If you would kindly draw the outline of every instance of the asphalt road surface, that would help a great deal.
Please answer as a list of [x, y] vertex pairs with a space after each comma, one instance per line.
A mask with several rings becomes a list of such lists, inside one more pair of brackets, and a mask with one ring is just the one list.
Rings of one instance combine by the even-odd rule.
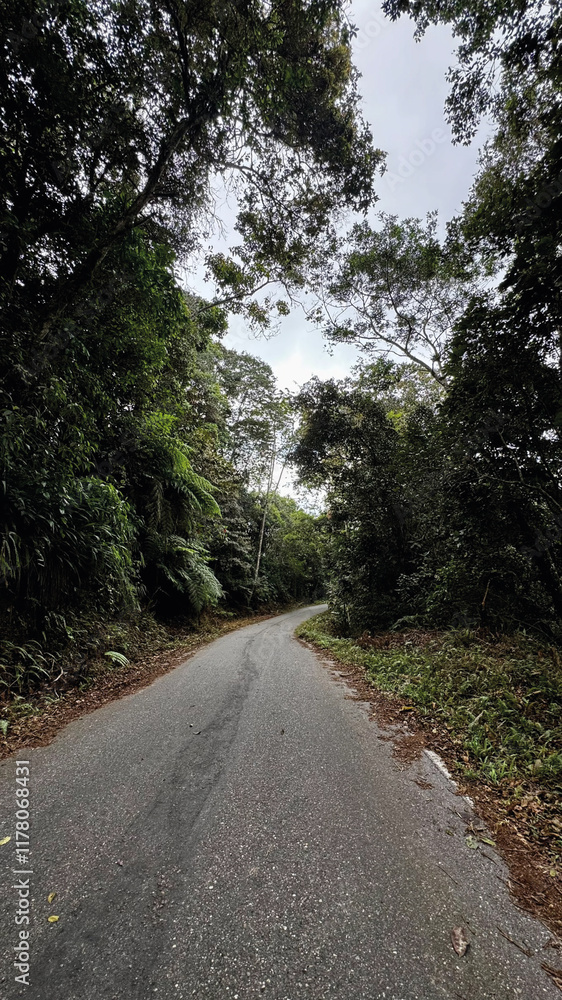
[[[15, 757], [0, 765], [0, 838], [13, 837], [0, 851], [6, 866], [1, 894], [0, 996], [53, 1000], [186, 1000], [193, 997], [214, 1000], [506, 1000], [559, 1000], [560, 994], [540, 965], [557, 954], [543, 949], [552, 935], [511, 903], [504, 882], [506, 871], [493, 849], [472, 850], [464, 842], [467, 804], [427, 756], [406, 769], [397, 762], [366, 711], [319, 657], [292, 637], [296, 625], [320, 609], [311, 607], [253, 625], [219, 639], [145, 689], [69, 724], [49, 747], [17, 754], [29, 760], [32, 855], [29, 987], [15, 982], [14, 949], [18, 942], [19, 875], [14, 874]], [[472, 943], [462, 959], [452, 950], [451, 930], [464, 926]]]

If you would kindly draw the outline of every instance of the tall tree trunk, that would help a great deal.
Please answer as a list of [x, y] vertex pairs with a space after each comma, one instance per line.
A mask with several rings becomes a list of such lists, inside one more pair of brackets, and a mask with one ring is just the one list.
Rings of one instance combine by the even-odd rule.
[[277, 454], [276, 440], [277, 436], [277, 429], [274, 425], [271, 459], [268, 480], [264, 500], [263, 514], [261, 522], [258, 546], [253, 584], [250, 599], [251, 602], [257, 584], [262, 555], [268, 505], [270, 495], [272, 491], [274, 471]]

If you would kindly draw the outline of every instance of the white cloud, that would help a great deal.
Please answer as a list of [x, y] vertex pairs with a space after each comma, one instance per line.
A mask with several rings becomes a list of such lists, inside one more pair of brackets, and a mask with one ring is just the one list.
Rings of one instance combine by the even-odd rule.
[[224, 340], [225, 346], [239, 350], [243, 350], [260, 357], [271, 366], [277, 378], [280, 387], [294, 392], [314, 375], [324, 379], [345, 377], [359, 356], [357, 349], [347, 345], [336, 345], [329, 351], [320, 331], [307, 322], [302, 314], [296, 312], [283, 320], [280, 332], [275, 336], [268, 339], [257, 339], [248, 335], [242, 323], [238, 320], [231, 324], [230, 332]]

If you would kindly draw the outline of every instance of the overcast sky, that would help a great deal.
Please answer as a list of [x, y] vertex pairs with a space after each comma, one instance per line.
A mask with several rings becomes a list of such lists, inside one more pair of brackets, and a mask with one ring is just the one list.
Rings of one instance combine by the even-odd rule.
[[[394, 213], [402, 217], [423, 217], [427, 212], [438, 209], [441, 223], [455, 215], [468, 193], [477, 164], [478, 150], [482, 137], [469, 147], [452, 145], [449, 128], [444, 117], [444, 104], [448, 91], [445, 75], [453, 60], [454, 45], [450, 32], [442, 27], [430, 28], [420, 43], [413, 40], [414, 24], [408, 17], [393, 23], [384, 17], [378, 5], [364, 0], [352, 0], [351, 19], [359, 31], [354, 43], [354, 62], [362, 76], [359, 82], [365, 116], [371, 126], [375, 145], [387, 152], [387, 173], [377, 180], [378, 201], [375, 210]], [[238, 350], [245, 350], [266, 360], [272, 367], [282, 388], [294, 390], [315, 374], [322, 378], [343, 377], [357, 358], [356, 349], [342, 345], [332, 348], [330, 356], [320, 332], [305, 320], [301, 312], [296, 311], [282, 321], [279, 334], [268, 340], [249, 335], [242, 320], [233, 317], [225, 344]]]

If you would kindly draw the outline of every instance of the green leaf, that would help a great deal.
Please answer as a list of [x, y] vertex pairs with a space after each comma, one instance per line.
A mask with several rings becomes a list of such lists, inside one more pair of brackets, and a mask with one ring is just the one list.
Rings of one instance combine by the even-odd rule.
[[119, 665], [124, 667], [128, 665], [130, 661], [128, 659], [125, 655], [119, 652], [113, 651], [107, 651], [103, 654], [113, 662], [117, 663]]

